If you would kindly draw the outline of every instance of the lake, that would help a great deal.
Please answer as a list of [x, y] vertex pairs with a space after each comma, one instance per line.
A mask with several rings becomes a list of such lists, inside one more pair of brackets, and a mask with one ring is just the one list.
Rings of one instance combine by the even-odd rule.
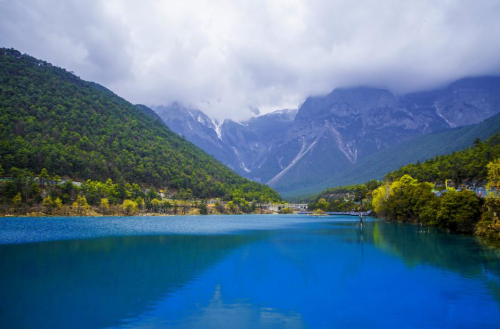
[[299, 215], [242, 215], [230, 216], [55, 218], [0, 218], [0, 328], [496, 328], [500, 328], [500, 251], [489, 248], [473, 237], [451, 234], [431, 228], [391, 223], [370, 219], [362, 228], [356, 226], [356, 218], [344, 216], [314, 217]]

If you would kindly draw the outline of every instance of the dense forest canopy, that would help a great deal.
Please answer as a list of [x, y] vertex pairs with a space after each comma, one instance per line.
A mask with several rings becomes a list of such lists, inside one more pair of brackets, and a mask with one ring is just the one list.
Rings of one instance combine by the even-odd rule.
[[281, 200], [280, 196], [271, 188], [243, 178], [204, 152], [173, 132], [166, 126], [140, 108], [126, 101], [100, 85], [82, 80], [72, 73], [12, 49], [0, 48], [0, 164], [7, 176], [11, 174], [13, 168], [27, 169], [38, 174], [43, 168], [60, 176], [84, 181], [88, 179], [105, 181], [110, 177], [113, 181], [132, 183], [173, 191], [189, 190], [195, 198], [221, 197], [229, 200], [235, 197], [264, 202]]
[[369, 203], [363, 202], [369, 192], [372, 191], [380, 185], [380, 182], [373, 180], [363, 184], [336, 187], [328, 189], [312, 197], [308, 202], [308, 209], [313, 210], [317, 209], [325, 211], [339, 211], [341, 212], [355, 210], [359, 210], [366, 211], [370, 209]]
[[467, 185], [474, 184], [484, 185], [487, 180], [487, 164], [493, 160], [500, 157], [500, 132], [489, 138], [484, 142], [479, 139], [475, 141], [473, 146], [464, 150], [445, 155], [439, 156], [421, 163], [411, 164], [404, 166], [397, 170], [387, 174], [386, 179], [393, 181], [407, 174], [421, 181], [433, 182], [443, 184], [447, 180], [453, 181], [456, 188], [463, 184]]

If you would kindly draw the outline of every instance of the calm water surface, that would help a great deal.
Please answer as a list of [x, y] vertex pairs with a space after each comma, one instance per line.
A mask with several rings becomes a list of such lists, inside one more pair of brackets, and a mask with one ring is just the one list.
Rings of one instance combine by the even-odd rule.
[[361, 230], [352, 217], [333, 217], [319, 218], [296, 215], [249, 215], [231, 216], [108, 218], [25, 218], [0, 219], [0, 328], [318, 328], [500, 328], [500, 252], [488, 248], [472, 237], [449, 234], [431, 229], [369, 220]]

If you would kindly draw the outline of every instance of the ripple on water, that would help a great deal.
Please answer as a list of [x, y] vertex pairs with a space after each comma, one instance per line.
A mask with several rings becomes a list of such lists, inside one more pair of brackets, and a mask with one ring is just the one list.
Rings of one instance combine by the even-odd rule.
[[[41, 217], [7, 218], [0, 220], [0, 244], [24, 243], [73, 239], [84, 239], [109, 236], [128, 236], [174, 234], [212, 235], [217, 234], [230, 234], [236, 232], [252, 230], [270, 230], [296, 226], [301, 224], [320, 223], [331, 223], [333, 218], [314, 218], [303, 215], [230, 215], [221, 216], [213, 215], [209, 216], [127, 217]], [[352, 225], [352, 218], [347, 217], [338, 217], [334, 219], [337, 224], [345, 220], [347, 225]]]

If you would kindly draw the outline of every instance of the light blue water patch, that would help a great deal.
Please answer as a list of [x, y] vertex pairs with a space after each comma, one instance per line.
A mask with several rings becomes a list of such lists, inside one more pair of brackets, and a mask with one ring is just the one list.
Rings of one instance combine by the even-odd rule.
[[56, 217], [4, 218], [0, 219], [0, 244], [13, 243], [22, 243], [74, 239], [82, 239], [111, 236], [128, 236], [174, 234], [200, 234], [204, 235], [225, 234], [250, 230], [269, 230], [290, 227], [300, 224], [340, 222], [351, 222], [356, 221], [356, 217], [342, 216], [325, 218], [300, 215], [257, 215], [217, 216], [208, 216], [130, 217]]
[[31, 234], [19, 235], [17, 242], [0, 244], [0, 328], [500, 328], [500, 253], [471, 237], [456, 235], [422, 227], [371, 221], [362, 228], [357, 227], [355, 218], [291, 216], [220, 216], [211, 217], [146, 218], [122, 218], [70, 219], [65, 224], [63, 219], [40, 220], [34, 225], [31, 219], [12, 220], [19, 226], [13, 232], [26, 225], [35, 232], [44, 231], [44, 238], [53, 241], [35, 242]]

